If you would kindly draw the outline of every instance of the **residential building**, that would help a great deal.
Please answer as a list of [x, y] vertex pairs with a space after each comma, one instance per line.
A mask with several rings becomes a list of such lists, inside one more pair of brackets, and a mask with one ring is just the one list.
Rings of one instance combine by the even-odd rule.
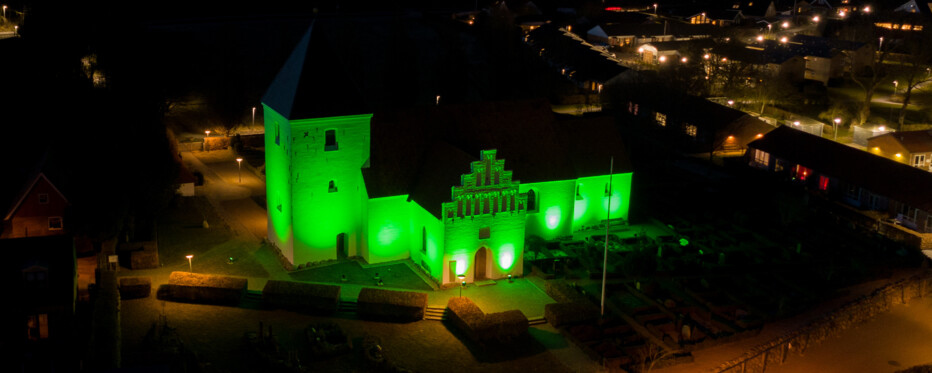
[[5, 308], [2, 342], [7, 358], [3, 366], [15, 371], [67, 371], [76, 370], [75, 357], [81, 350], [73, 344], [74, 315], [77, 292], [77, 276], [74, 241], [70, 235], [54, 235], [50, 236], [0, 239], [0, 248], [5, 254], [1, 265], [3, 280], [9, 301]]
[[[748, 161], [752, 167], [782, 174], [798, 183], [805, 185], [809, 190], [830, 200], [839, 202], [863, 213], [872, 223], [871, 229], [892, 237], [901, 237], [905, 231], [908, 235], [907, 243], [923, 249], [932, 249], [932, 196], [927, 192], [932, 186], [932, 173], [849, 146], [793, 129], [789, 126], [782, 126], [749, 144]], [[885, 226], [883, 221], [888, 218], [896, 221], [896, 227]]]
[[868, 151], [926, 171], [932, 171], [932, 131], [928, 130], [914, 131], [892, 132], [869, 138], [867, 142]]
[[3, 228], [0, 238], [10, 238], [48, 236], [64, 234], [66, 230], [65, 211], [69, 203], [65, 197], [47, 177], [41, 172], [37, 172], [28, 181], [19, 192], [8, 197], [8, 207], [3, 222]]

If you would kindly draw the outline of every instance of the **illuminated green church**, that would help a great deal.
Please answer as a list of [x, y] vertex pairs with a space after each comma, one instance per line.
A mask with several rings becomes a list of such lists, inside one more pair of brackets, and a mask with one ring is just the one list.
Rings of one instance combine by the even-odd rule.
[[[534, 235], [550, 241], [604, 222], [610, 216], [613, 221], [627, 221], [632, 173], [611, 118], [558, 120], [545, 100], [477, 104], [424, 106], [395, 110], [374, 110], [375, 114], [359, 114], [358, 108], [344, 107], [353, 100], [333, 98], [360, 96], [372, 82], [322, 85], [320, 77], [335, 69], [348, 69], [344, 61], [332, 56], [314, 58], [315, 44], [327, 42], [308, 30], [263, 97], [269, 242], [293, 265], [357, 256], [372, 264], [409, 258], [442, 284], [458, 282], [458, 276], [465, 276], [467, 282], [522, 275], [525, 238]], [[609, 158], [615, 158], [615, 170], [609, 190]]]

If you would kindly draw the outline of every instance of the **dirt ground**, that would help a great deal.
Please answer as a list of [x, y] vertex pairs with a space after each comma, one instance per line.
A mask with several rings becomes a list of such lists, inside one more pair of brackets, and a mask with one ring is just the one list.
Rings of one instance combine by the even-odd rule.
[[[244, 338], [244, 332], [258, 332], [260, 322], [270, 326], [284, 348], [296, 350], [299, 358], [307, 355], [308, 346], [303, 336], [304, 329], [310, 324], [330, 321], [338, 323], [357, 345], [363, 336], [367, 333], [381, 338], [384, 356], [395, 364], [417, 372], [475, 371], [492, 372], [569, 372], [560, 361], [535, 339], [531, 337], [507, 346], [487, 349], [463, 341], [443, 323], [435, 321], [422, 321], [401, 324], [365, 321], [340, 317], [324, 318], [278, 310], [257, 310], [231, 307], [164, 302], [151, 297], [122, 301], [122, 319], [124, 366], [147, 366], [165, 364], [165, 361], [150, 361], [143, 350], [143, 340], [146, 333], [162, 312], [166, 316], [169, 325], [177, 330], [185, 346], [194, 352], [202, 362], [210, 362], [204, 370], [210, 372], [247, 372], [266, 371], [248, 351]], [[303, 360], [311, 371], [344, 372], [360, 372], [373, 370], [362, 362], [361, 355], [354, 353], [322, 361]]]

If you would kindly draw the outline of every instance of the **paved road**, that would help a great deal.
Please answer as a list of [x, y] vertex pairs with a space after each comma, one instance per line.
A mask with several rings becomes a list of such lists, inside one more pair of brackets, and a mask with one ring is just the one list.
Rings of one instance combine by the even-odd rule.
[[183, 162], [193, 171], [199, 171], [204, 175], [205, 181], [203, 186], [197, 187], [196, 193], [207, 197], [217, 212], [231, 227], [236, 235], [260, 243], [267, 235], [267, 214], [264, 208], [256, 203], [257, 199], [262, 200], [265, 194], [265, 183], [246, 166], [239, 170], [234, 155], [228, 150], [207, 152], [186, 152], [182, 153]]

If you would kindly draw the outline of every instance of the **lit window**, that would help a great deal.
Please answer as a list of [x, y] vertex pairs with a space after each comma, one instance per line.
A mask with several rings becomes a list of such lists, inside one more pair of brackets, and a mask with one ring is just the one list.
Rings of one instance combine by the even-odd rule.
[[807, 180], [807, 179], [810, 175], [812, 173], [811, 170], [807, 168], [800, 165], [797, 165], [796, 170], [796, 176], [799, 180], [803, 181]]
[[[769, 153], [763, 151], [758, 149], [755, 149], [754, 156], [754, 162], [759, 165], [764, 166], [768, 166], [769, 164]], [[775, 170], [778, 171], [780, 170]]]
[[334, 193], [338, 191], [338, 190], [335, 184], [335, 181], [331, 180], [330, 182], [329, 180], [328, 192], [330, 193]]
[[819, 180], [819, 189], [823, 191], [827, 191], [829, 184], [829, 180], [828, 176], [820, 175]]
[[666, 125], [666, 115], [658, 112], [656, 113], [655, 114], [655, 119], [657, 124], [663, 127], [667, 126]]
[[48, 229], [51, 230], [61, 230], [63, 229], [63, 225], [62, 218], [60, 217], [49, 217], [48, 220]]
[[479, 231], [479, 239], [489, 239], [490, 237], [490, 227], [481, 227]]
[[580, 191], [582, 184], [577, 184], [576, 186], [575, 199], [577, 200], [581, 200], [583, 199], [581, 195]]
[[327, 130], [325, 133], [325, 151], [333, 151], [338, 150], [338, 144], [336, 138], [336, 130]]
[[49, 202], [49, 198], [47, 193], [42, 193], [38, 194], [38, 203], [41, 204], [46, 204]]
[[695, 125], [688, 124], [684, 124], [684, 132], [689, 136], [695, 139], [697, 137], [697, 133], [698, 127]]
[[34, 341], [48, 338], [48, 314], [39, 314], [37, 315], [27, 315], [27, 336], [29, 340]]

